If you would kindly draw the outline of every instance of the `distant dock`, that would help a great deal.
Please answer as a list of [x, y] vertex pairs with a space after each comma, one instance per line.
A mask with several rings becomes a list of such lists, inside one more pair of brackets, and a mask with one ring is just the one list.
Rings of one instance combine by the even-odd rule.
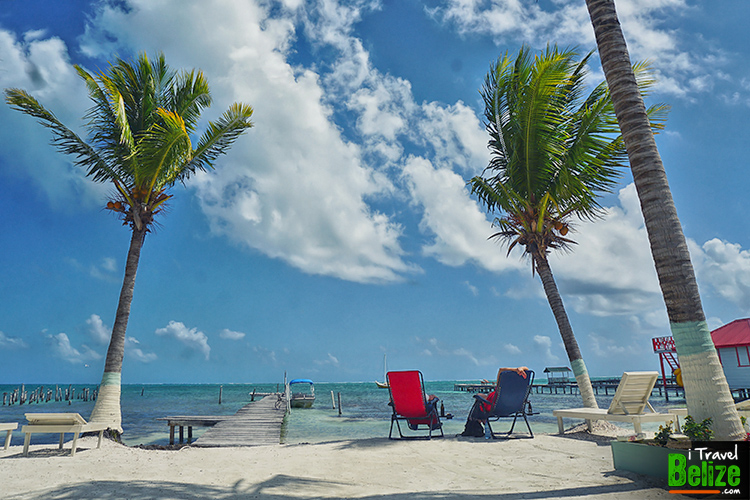
[[262, 399], [245, 405], [233, 415], [217, 416], [171, 416], [158, 419], [166, 420], [170, 428], [170, 444], [174, 444], [175, 438], [175, 429], [179, 427], [179, 439], [182, 444], [184, 437], [184, 428], [187, 427], [188, 444], [192, 442], [192, 427], [210, 427], [202, 436], [192, 444], [197, 447], [227, 447], [271, 445], [280, 443], [281, 429], [286, 413], [286, 401], [282, 393], [268, 393]]
[[[557, 382], [555, 383], [533, 384], [532, 391], [537, 394], [580, 394], [579, 388], [577, 382], [567, 382], [563, 383]], [[607, 395], [614, 394], [620, 381], [619, 377], [618, 378], [606, 379], [592, 380], [592, 387], [596, 395], [602, 394]], [[494, 390], [494, 383], [458, 383], [454, 385], [454, 391], [475, 392], [488, 393]], [[666, 385], [667, 397], [671, 394], [678, 397], [684, 397], [684, 389], [673, 382], [668, 380]], [[653, 390], [660, 396], [665, 396], [665, 388], [660, 378]], [[744, 391], [736, 390], [738, 396], [744, 395]]]

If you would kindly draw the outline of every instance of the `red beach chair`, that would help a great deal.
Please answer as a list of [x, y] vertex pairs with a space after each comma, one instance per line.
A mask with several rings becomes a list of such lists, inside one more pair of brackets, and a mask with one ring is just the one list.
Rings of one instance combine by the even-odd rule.
[[[411, 371], [395, 371], [387, 373], [387, 381], [389, 385], [390, 401], [393, 410], [389, 435], [389, 439], [395, 439], [392, 435], [393, 425], [396, 424], [401, 439], [431, 438], [434, 430], [440, 430], [440, 437], [444, 436], [437, 407], [437, 399], [428, 402], [425, 392], [423, 377], [420, 371], [413, 370]], [[411, 430], [419, 430], [423, 425], [429, 432], [427, 436], [406, 436], [402, 433], [399, 422], [405, 420]]]

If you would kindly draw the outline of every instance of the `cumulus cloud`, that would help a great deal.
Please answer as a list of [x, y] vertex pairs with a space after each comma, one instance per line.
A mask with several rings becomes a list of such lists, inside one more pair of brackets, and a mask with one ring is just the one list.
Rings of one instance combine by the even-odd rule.
[[28, 344], [20, 337], [11, 337], [0, 331], [0, 349], [28, 348]]
[[200, 352], [204, 355], [206, 360], [209, 359], [211, 348], [208, 343], [208, 337], [202, 332], [197, 330], [197, 328], [188, 328], [182, 322], [170, 321], [166, 327], [158, 329], [154, 332], [159, 336], [172, 337], [190, 349]]
[[750, 309], [750, 251], [741, 249], [741, 245], [713, 238], [700, 246], [692, 240], [688, 240], [692, 260], [700, 283], [708, 285], [712, 292], [735, 304], [744, 310]]
[[224, 329], [219, 334], [220, 338], [231, 340], [240, 340], [244, 338], [246, 334], [241, 332], [233, 331], [228, 329]]
[[89, 361], [98, 360], [103, 357], [86, 345], [82, 343], [80, 350], [76, 348], [72, 345], [68, 336], [64, 333], [60, 333], [56, 335], [47, 335], [47, 340], [51, 348], [54, 355], [72, 364], [84, 364]]
[[423, 253], [447, 265], [458, 266], [471, 263], [493, 271], [505, 271], [524, 267], [518, 258], [506, 258], [506, 252], [495, 242], [487, 239], [491, 232], [491, 225], [475, 201], [471, 199], [463, 178], [448, 168], [436, 168], [427, 158], [410, 157], [404, 166], [403, 175], [414, 204], [421, 207], [423, 211], [420, 227], [424, 233], [433, 237], [433, 241], [423, 247]]
[[97, 344], [106, 345], [108, 344], [111, 338], [111, 332], [108, 327], [105, 326], [100, 316], [93, 314], [85, 321], [88, 326], [88, 334]]
[[503, 346], [505, 350], [508, 354], [515, 355], [521, 354], [522, 353], [521, 349], [517, 346], [513, 344], [509, 343], [508, 343]]
[[645, 227], [634, 185], [630, 184], [619, 191], [620, 206], [607, 207], [603, 219], [592, 222], [581, 222], [571, 236], [577, 243], [569, 253], [558, 252], [550, 255], [550, 263], [566, 302], [579, 312], [603, 316], [636, 314], [644, 314], [658, 308], [664, 308]]
[[535, 349], [540, 352], [542, 357], [549, 362], [557, 362], [561, 359], [552, 352], [552, 342], [550, 337], [546, 336], [538, 335], [533, 336], [533, 341]]
[[463, 347], [445, 347], [442, 342], [436, 338], [427, 338], [415, 337], [414, 342], [422, 349], [421, 354], [425, 356], [432, 356], [459, 359], [462, 364], [467, 361], [473, 365], [477, 366], [496, 365], [496, 356], [483, 354], [478, 356], [468, 349]]
[[[172, 66], [199, 66], [210, 80], [217, 109], [237, 100], [253, 105], [255, 128], [237, 142], [229, 156], [221, 159], [218, 170], [197, 176], [193, 185], [214, 233], [284, 261], [308, 273], [328, 275], [359, 282], [387, 282], [401, 279], [401, 274], [412, 272], [414, 267], [404, 262], [400, 244], [401, 226], [369, 205], [368, 200], [387, 195], [393, 186], [364, 161], [361, 147], [347, 140], [332, 120], [333, 108], [328, 101], [318, 72], [290, 64], [287, 59], [299, 14], [295, 9], [272, 10], [254, 2], [214, 2], [209, 10], [201, 3], [164, 2], [158, 3], [134, 0], [127, 11], [110, 6], [102, 9], [92, 21], [83, 46], [91, 55], [108, 55], [116, 48], [131, 50], [153, 47], [164, 50]], [[354, 14], [333, 4], [322, 9], [315, 21], [326, 28], [318, 31], [323, 43], [338, 45], [352, 40], [347, 33]], [[362, 124], [382, 119], [366, 113], [364, 106]]]
[[[618, 0], [616, 7], [631, 57], [635, 60], [647, 60], [653, 63], [659, 77], [659, 90], [686, 98], [696, 93], [709, 91], [720, 74], [718, 70], [726, 61], [722, 53], [712, 50], [708, 44], [703, 44], [699, 52], [686, 48], [686, 34], [668, 26], [669, 19], [679, 17], [690, 8], [685, 0]], [[435, 19], [455, 28], [459, 33], [488, 35], [494, 37], [498, 46], [506, 46], [508, 40], [524, 40], [538, 47], [544, 47], [551, 39], [562, 45], [595, 46], [593, 28], [584, 2], [553, 2], [545, 6], [523, 0], [499, 0], [491, 2], [480, 0], [448, 0], [441, 5], [427, 10]]]
[[[53, 111], [60, 120], [71, 128], [81, 133], [82, 117], [90, 105], [85, 88], [70, 62], [67, 49], [63, 41], [55, 37], [46, 38], [43, 32], [30, 32], [20, 38], [17, 34], [0, 29], [0, 88], [23, 88], [36, 97], [44, 106]], [[38, 184], [52, 205], [58, 208], [65, 208], [68, 202], [74, 199], [78, 205], [93, 206], [101, 201], [105, 188], [86, 179], [84, 170], [73, 167], [70, 159], [61, 155], [49, 144], [52, 137], [48, 129], [38, 125], [34, 119], [4, 105], [0, 109], [0, 134], [4, 139], [0, 154], [1, 162], [9, 167], [4, 171], [10, 175], [31, 175]]]
[[125, 342], [125, 354], [127, 359], [134, 359], [139, 362], [148, 363], [155, 361], [158, 356], [152, 352], [145, 352], [139, 347], [140, 343], [135, 337], [126, 337]]
[[252, 350], [259, 359], [263, 362], [268, 364], [275, 365], [277, 361], [277, 356], [275, 351], [264, 347], [257, 346], [253, 346]]
[[314, 363], [319, 366], [323, 366], [327, 365], [335, 367], [338, 367], [340, 363], [339, 362], [338, 358], [337, 358], [333, 355], [331, 353], [327, 353], [327, 355], [325, 359], [321, 360], [314, 360]]

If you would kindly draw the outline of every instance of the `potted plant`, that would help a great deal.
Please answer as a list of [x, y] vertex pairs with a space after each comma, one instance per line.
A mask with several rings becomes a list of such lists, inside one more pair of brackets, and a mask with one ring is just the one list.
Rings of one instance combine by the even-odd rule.
[[[624, 470], [646, 475], [667, 479], [668, 475], [670, 454], [682, 454], [688, 459], [691, 441], [705, 440], [706, 432], [712, 435], [710, 418], [700, 424], [695, 423], [689, 415], [682, 430], [689, 439], [675, 439], [671, 421], [664, 426], [660, 426], [653, 439], [645, 439], [630, 441], [612, 441], [611, 446], [615, 470]], [[688, 418], [692, 424], [688, 426]], [[687, 461], [692, 464], [692, 460]]]

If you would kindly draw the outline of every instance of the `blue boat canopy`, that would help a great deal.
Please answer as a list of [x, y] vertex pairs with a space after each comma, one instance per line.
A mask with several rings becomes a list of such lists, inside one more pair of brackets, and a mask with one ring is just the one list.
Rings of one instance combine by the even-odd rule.
[[313, 381], [309, 379], [294, 379], [289, 382], [290, 386], [291, 384], [306, 383], [312, 385], [313, 385]]

